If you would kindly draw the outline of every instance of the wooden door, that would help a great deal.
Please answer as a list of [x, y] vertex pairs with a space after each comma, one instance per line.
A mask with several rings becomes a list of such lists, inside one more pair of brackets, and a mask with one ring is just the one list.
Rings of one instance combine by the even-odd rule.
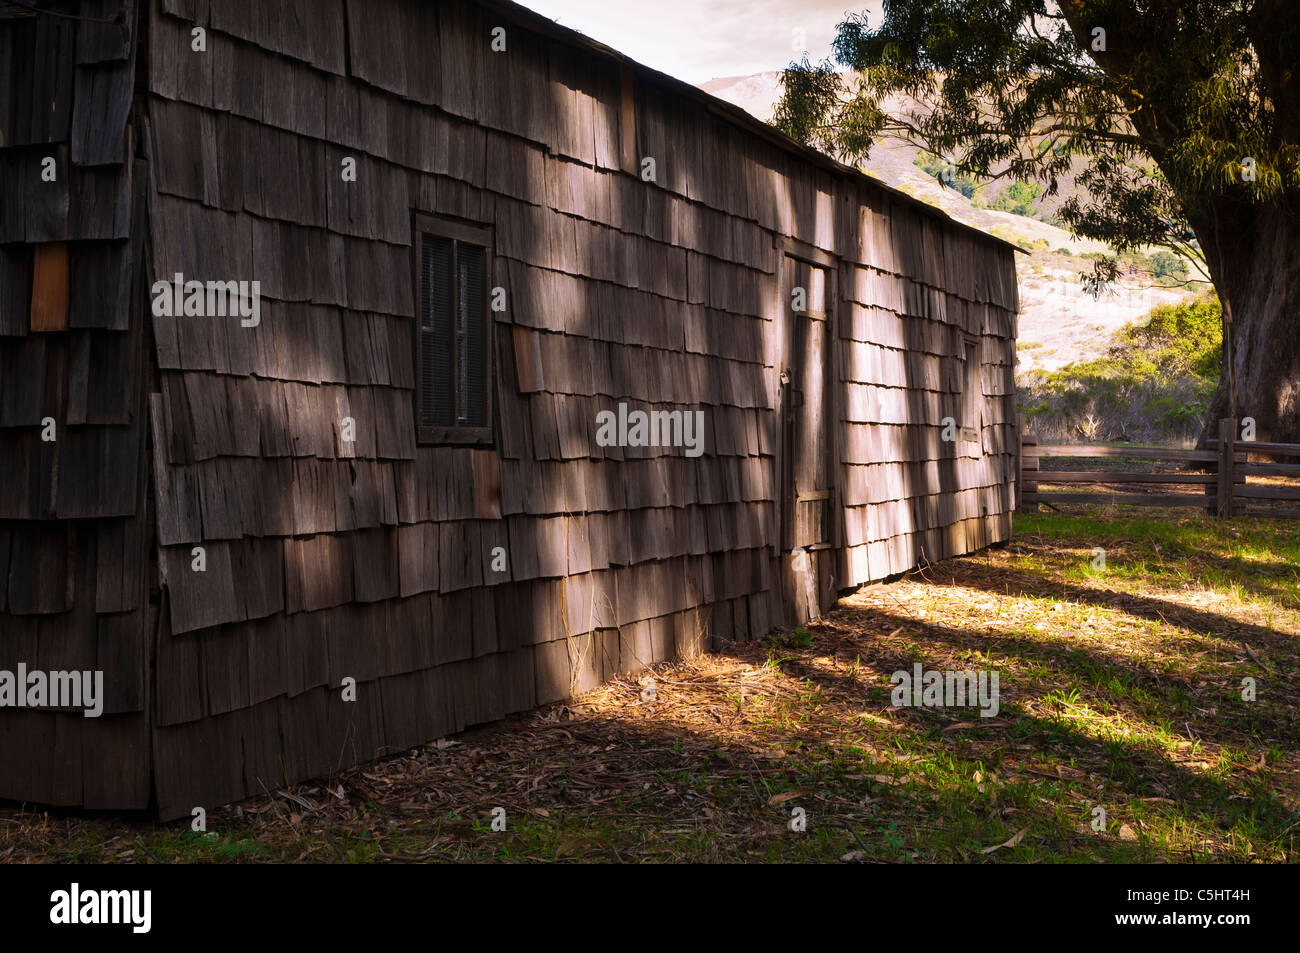
[[830, 268], [786, 255], [782, 263], [783, 313], [783, 347], [781, 369], [782, 446], [781, 544], [787, 601], [798, 622], [818, 618], [834, 590], [832, 550], [836, 543], [836, 475], [838, 470], [833, 437], [832, 303], [834, 299], [834, 273]]

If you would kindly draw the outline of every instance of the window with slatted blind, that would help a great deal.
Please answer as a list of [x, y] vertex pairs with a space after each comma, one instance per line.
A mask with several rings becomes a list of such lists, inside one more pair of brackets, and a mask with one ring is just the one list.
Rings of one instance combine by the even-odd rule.
[[417, 214], [414, 248], [417, 285], [417, 314], [414, 347], [416, 377], [415, 412], [419, 443], [482, 445], [491, 444], [492, 321], [488, 306], [491, 230]]
[[983, 398], [980, 368], [981, 358], [980, 337], [968, 334], [962, 334], [962, 384], [961, 407], [962, 418], [959, 423], [962, 441], [979, 443], [981, 438]]

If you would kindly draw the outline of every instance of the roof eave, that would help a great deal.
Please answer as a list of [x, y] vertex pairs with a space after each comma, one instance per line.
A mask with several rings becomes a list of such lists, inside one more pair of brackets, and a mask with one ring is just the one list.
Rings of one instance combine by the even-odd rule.
[[553, 39], [599, 55], [629, 69], [678, 94], [698, 102], [711, 112], [745, 131], [758, 136], [813, 165], [847, 178], [857, 178], [922, 213], [937, 218], [954, 227], [968, 232], [984, 241], [1028, 254], [1028, 249], [957, 220], [944, 211], [797, 141], [742, 109], [677, 78], [645, 65], [610, 47], [510, 0], [477, 0], [481, 5], [498, 11], [526, 28]]

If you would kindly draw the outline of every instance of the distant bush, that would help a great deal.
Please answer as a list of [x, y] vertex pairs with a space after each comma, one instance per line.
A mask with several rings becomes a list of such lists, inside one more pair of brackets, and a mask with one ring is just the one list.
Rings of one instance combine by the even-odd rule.
[[1189, 270], [1187, 262], [1180, 257], [1166, 250], [1159, 250], [1151, 258], [1151, 269], [1156, 278], [1163, 283], [1176, 284], [1183, 284], [1188, 280]]
[[1187, 262], [1179, 256], [1165, 249], [1160, 249], [1150, 255], [1137, 250], [1130, 250], [1119, 253], [1117, 257], [1121, 263], [1132, 270], [1149, 273], [1156, 282], [1163, 286], [1170, 287], [1182, 286], [1188, 281], [1189, 271]]
[[1014, 181], [988, 203], [987, 207], [993, 210], [1009, 212], [1024, 216], [1032, 216], [1035, 212], [1034, 203], [1042, 193], [1042, 186], [1032, 182]]
[[968, 199], [973, 199], [980, 188], [979, 184], [969, 175], [960, 174], [947, 162], [928, 152], [922, 151], [913, 159], [913, 164], [946, 186], [955, 189]]
[[994, 236], [1017, 245], [1023, 245], [1027, 244], [1028, 240], [1025, 236], [1008, 228], [1001, 226], [996, 226], [991, 229], [990, 233]]
[[1218, 381], [1222, 340], [1221, 311], [1218, 299], [1210, 295], [1182, 304], [1156, 307], [1143, 320], [1122, 329], [1105, 357], [1073, 364], [1054, 371], [1036, 370], [1024, 372], [1018, 381], [1019, 401], [1034, 433], [1047, 440], [1087, 440], [1177, 443], [1193, 439], [1200, 431]]

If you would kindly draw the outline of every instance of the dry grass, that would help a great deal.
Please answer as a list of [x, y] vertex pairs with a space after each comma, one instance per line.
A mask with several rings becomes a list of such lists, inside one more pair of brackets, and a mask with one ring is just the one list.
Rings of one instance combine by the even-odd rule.
[[[1291, 861], [1300, 824], [1300, 733], [1297, 729], [1300, 527], [1265, 521], [1217, 522], [1183, 513], [1143, 513], [1132, 518], [1113, 511], [1101, 517], [1023, 516], [1011, 547], [928, 567], [892, 585], [856, 592], [818, 625], [616, 681], [572, 701], [210, 814], [207, 837], [183, 824], [0, 810], [0, 861], [675, 861]], [[972, 711], [891, 707], [889, 675], [918, 661], [928, 669], [998, 670], [1002, 709], [995, 719]], [[1241, 679], [1256, 679], [1258, 700], [1242, 701]], [[1093, 547], [1106, 548], [1106, 570], [1093, 569]], [[504, 808], [505, 831], [492, 831], [493, 808]], [[1105, 811], [1105, 831], [1092, 829], [1098, 806]], [[800, 810], [807, 830], [789, 829]]]

